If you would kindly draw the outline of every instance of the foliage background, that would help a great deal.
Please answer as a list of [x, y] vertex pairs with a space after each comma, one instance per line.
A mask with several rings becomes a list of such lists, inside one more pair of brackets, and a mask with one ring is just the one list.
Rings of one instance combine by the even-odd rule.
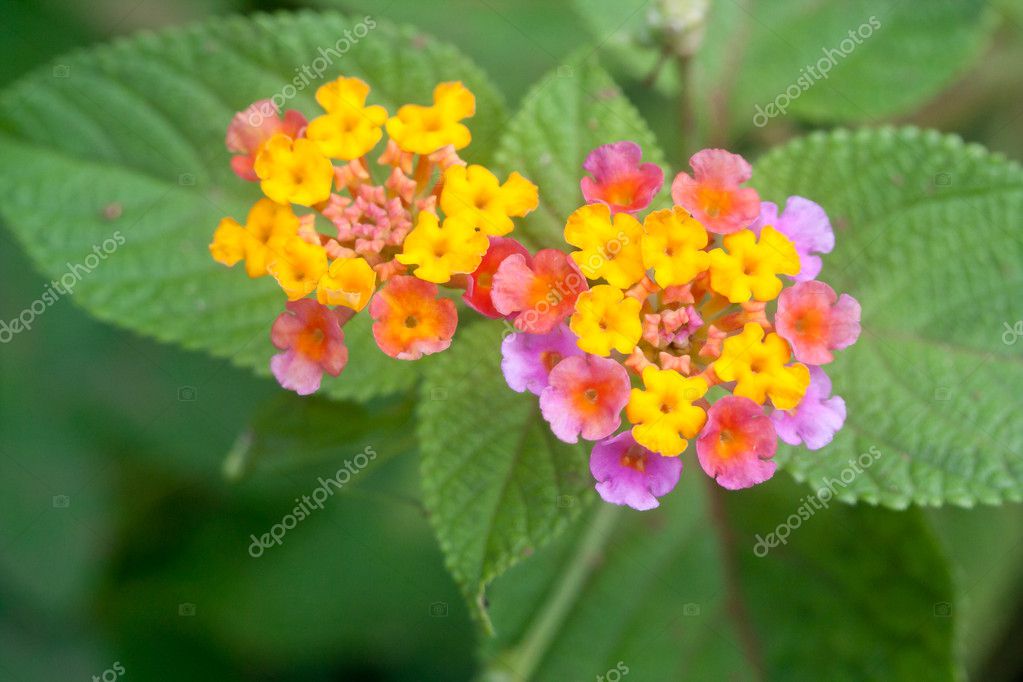
[[[249, 453], [242, 467], [229, 455], [255, 415], [293, 407], [272, 383], [216, 359], [175, 349], [97, 321], [63, 299], [38, 318], [33, 329], [0, 348], [0, 680], [88, 679], [121, 661], [134, 679], [467, 680], [477, 668], [476, 626], [445, 564], [421, 502], [415, 440], [400, 437], [411, 425], [411, 403], [397, 399], [366, 408], [328, 405], [302, 419], [335, 421], [337, 412], [386, 415], [360, 429], [333, 428], [316, 447], [289, 454], [283, 445]], [[949, 561], [954, 586], [955, 647], [963, 673], [984, 680], [1012, 680], [1023, 671], [1021, 599], [1023, 508], [1009, 503], [1003, 507], [943, 508], [925, 512]], [[605, 30], [591, 24], [599, 5], [586, 17], [570, 4], [527, 0], [450, 0], [446, 2], [325, 0], [316, 4], [411, 23], [458, 46], [488, 72], [514, 112], [528, 88], [578, 49], [593, 45], [595, 31], [612, 37], [627, 18]], [[0, 86], [72, 49], [147, 29], [183, 24], [218, 15], [304, 7], [298, 3], [181, 0], [173, 3], [128, 0], [3, 2], [0, 6]], [[907, 114], [866, 116], [868, 122], [908, 122], [956, 133], [1015, 159], [1023, 158], [1023, 13], [1015, 2], [1002, 2], [993, 10], [991, 35], [949, 85]], [[249, 534], [263, 532], [323, 475], [367, 445], [384, 442], [392, 454], [258, 561], [245, 554]], [[653, 129], [672, 168], [681, 168], [693, 147], [679, 131], [680, 115], [668, 83], [646, 88], [615, 40], [609, 40], [601, 56]], [[47, 286], [7, 229], [0, 230], [0, 320], [12, 319]], [[804, 131], [831, 127], [786, 120], [764, 132], [738, 131], [734, 146], [753, 155]], [[796, 637], [851, 620], [857, 604], [837, 604]], [[899, 578], [893, 592], [883, 594], [880, 609], [899, 610]], [[692, 562], [693, 575], [701, 573], [698, 544], [675, 560]], [[818, 107], [827, 109], [839, 95], [821, 88]], [[799, 591], [796, 580], [771, 589]], [[506, 623], [519, 623], [520, 615], [505, 612]], [[713, 648], [695, 643], [694, 657]], [[54, 202], [65, 188], [54, 186]]]

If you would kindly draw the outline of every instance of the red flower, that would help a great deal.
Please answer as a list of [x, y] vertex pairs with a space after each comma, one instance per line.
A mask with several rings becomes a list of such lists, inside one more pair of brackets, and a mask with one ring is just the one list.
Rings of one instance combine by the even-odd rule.
[[513, 254], [518, 254], [524, 257], [527, 266], [531, 261], [528, 251], [522, 244], [511, 238], [490, 236], [490, 245], [477, 269], [469, 275], [466, 289], [463, 299], [474, 310], [487, 317], [496, 318], [504, 317], [494, 306], [491, 296], [494, 275], [504, 259]]

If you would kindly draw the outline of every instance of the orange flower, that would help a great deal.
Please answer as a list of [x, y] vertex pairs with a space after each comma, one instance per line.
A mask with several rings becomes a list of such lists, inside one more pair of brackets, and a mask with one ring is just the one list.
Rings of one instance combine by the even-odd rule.
[[375, 340], [382, 351], [393, 358], [404, 360], [416, 360], [425, 355], [442, 351], [449, 347], [457, 325], [457, 314], [454, 302], [448, 299], [438, 298], [438, 288], [435, 284], [410, 276], [403, 275], [390, 278], [382, 289], [375, 294], [369, 306], [369, 312], [374, 321], [372, 329]]

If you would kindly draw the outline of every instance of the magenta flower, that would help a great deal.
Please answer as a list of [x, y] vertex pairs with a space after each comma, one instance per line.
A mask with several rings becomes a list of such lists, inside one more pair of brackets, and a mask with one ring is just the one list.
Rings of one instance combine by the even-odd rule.
[[666, 457], [645, 448], [636, 442], [629, 430], [595, 444], [590, 457], [590, 471], [597, 481], [595, 488], [604, 501], [611, 503], [628, 506], [638, 510], [648, 510], [659, 506], [658, 498], [673, 490], [680, 478], [683, 463], [680, 457]]
[[814, 202], [799, 196], [791, 196], [787, 200], [784, 210], [779, 217], [777, 204], [769, 202], [761, 202], [759, 219], [750, 228], [759, 236], [762, 227], [771, 226], [789, 238], [795, 245], [800, 260], [801, 270], [793, 279], [798, 282], [812, 280], [819, 274], [822, 268], [822, 260], [817, 254], [824, 254], [833, 251], [835, 239], [831, 224], [824, 209]]
[[646, 208], [663, 185], [664, 179], [663, 170], [655, 163], [641, 163], [642, 151], [640, 145], [630, 141], [621, 141], [600, 146], [590, 152], [582, 167], [594, 177], [583, 177], [580, 182], [582, 193], [587, 203], [604, 203], [615, 213], [622, 212], [633, 213]]
[[771, 420], [764, 412], [762, 407], [748, 398], [729, 395], [720, 399], [712, 405], [707, 414], [707, 422], [697, 441], [697, 454], [701, 467], [723, 487], [731, 490], [747, 488], [770, 479], [775, 472], [776, 464], [772, 459], [777, 449], [777, 437]]
[[541, 392], [539, 402], [542, 415], [550, 424], [552, 432], [561, 440], [570, 443], [576, 443], [580, 435], [587, 440], [599, 440], [612, 434], [621, 424], [620, 414], [630, 398], [630, 381], [626, 369], [617, 361], [592, 355], [566, 357], [550, 372], [548, 385]]
[[323, 372], [337, 377], [348, 362], [348, 351], [344, 343], [344, 335], [341, 327], [350, 316], [351, 310], [347, 314], [340, 309], [333, 310], [311, 299], [300, 299], [286, 303], [286, 311], [280, 314], [273, 324], [271, 331], [271, 340], [276, 347], [284, 352], [274, 355], [271, 361], [271, 371], [282, 387], [302, 395], [312, 394], [320, 388]]
[[563, 323], [546, 334], [513, 333], [506, 337], [502, 343], [502, 370], [508, 386], [519, 393], [528, 391], [539, 396], [548, 384], [549, 376], [554, 367], [564, 358], [584, 355], [583, 351], [577, 346], [577, 337]]
[[729, 234], [746, 228], [757, 219], [760, 209], [759, 195], [755, 189], [739, 187], [752, 176], [752, 167], [743, 157], [721, 149], [703, 149], [690, 158], [693, 176], [681, 171], [672, 183], [671, 191], [674, 202], [687, 210], [710, 232], [721, 234]]
[[799, 283], [782, 291], [779, 297], [775, 321], [777, 333], [791, 344], [795, 356], [798, 361], [812, 365], [821, 365], [833, 361], [833, 355], [831, 351], [848, 347], [856, 341], [861, 331], [860, 320], [861, 311], [860, 304], [851, 295], [843, 294], [839, 298], [830, 286], [822, 282], [814, 280]]
[[822, 368], [810, 365], [810, 383], [802, 400], [794, 410], [776, 410], [770, 415], [778, 436], [782, 441], [791, 445], [798, 445], [802, 443], [810, 450], [817, 450], [830, 443], [834, 436], [843, 426], [846, 416], [846, 408], [844, 400], [839, 396], [830, 396], [832, 388], [830, 379]]

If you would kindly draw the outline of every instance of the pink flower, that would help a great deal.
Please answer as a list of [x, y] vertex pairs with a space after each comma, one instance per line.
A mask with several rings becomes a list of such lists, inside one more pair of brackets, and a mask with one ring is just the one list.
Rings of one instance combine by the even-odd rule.
[[629, 140], [599, 146], [590, 152], [582, 167], [594, 177], [583, 177], [580, 183], [583, 196], [588, 203], [603, 202], [615, 213], [622, 212], [633, 213], [645, 209], [663, 185], [664, 178], [662, 169], [655, 163], [641, 163], [642, 151], [639, 145]]
[[377, 265], [383, 258], [381, 254], [385, 249], [400, 248], [413, 225], [409, 211], [398, 197], [388, 197], [383, 187], [361, 184], [351, 190], [352, 198], [335, 193], [331, 195], [322, 214], [337, 227], [337, 242], [351, 246], [355, 253]]
[[835, 239], [831, 224], [824, 209], [814, 202], [799, 196], [790, 196], [783, 212], [779, 217], [777, 204], [769, 202], [761, 202], [759, 219], [750, 227], [758, 236], [762, 227], [770, 225], [789, 238], [795, 245], [800, 261], [800, 272], [792, 278], [797, 282], [813, 280], [822, 270], [822, 259], [816, 255], [831, 252], [835, 244]]
[[618, 435], [595, 444], [590, 457], [590, 470], [597, 482], [595, 488], [604, 501], [611, 503], [628, 506], [638, 510], [648, 510], [659, 506], [658, 498], [670, 492], [678, 484], [683, 466], [682, 458], [662, 456], [639, 445], [632, 436], [631, 431], [626, 431]]
[[830, 443], [834, 436], [843, 426], [846, 416], [846, 408], [844, 400], [838, 396], [830, 397], [832, 387], [830, 379], [821, 367], [809, 366], [810, 381], [806, 394], [794, 410], [776, 410], [771, 415], [778, 437], [783, 441], [791, 445], [804, 444], [810, 450], [817, 450]]
[[747, 228], [757, 217], [760, 210], [759, 196], [755, 189], [739, 187], [752, 176], [752, 166], [742, 157], [721, 149], [705, 149], [694, 154], [689, 160], [694, 172], [693, 177], [681, 171], [672, 183], [671, 191], [674, 202], [689, 211], [708, 231], [720, 234], [728, 234]]
[[502, 370], [509, 387], [518, 392], [528, 391], [539, 396], [548, 383], [549, 376], [554, 367], [564, 358], [583, 355], [583, 351], [577, 346], [577, 337], [563, 324], [556, 327], [550, 332], [542, 335], [519, 333], [511, 334], [505, 338], [502, 344]]
[[491, 296], [495, 309], [503, 316], [515, 315], [514, 326], [521, 331], [536, 334], [546, 334], [572, 314], [577, 296], [588, 288], [586, 280], [574, 262], [565, 253], [552, 249], [545, 249], [536, 253], [530, 264], [522, 254], [514, 254], [503, 259], [494, 275]]
[[273, 324], [271, 331], [271, 339], [275, 347], [285, 352], [274, 355], [271, 361], [271, 370], [280, 385], [301, 395], [310, 395], [319, 389], [323, 372], [337, 377], [348, 362], [348, 351], [344, 343], [344, 335], [341, 327], [349, 316], [338, 310], [333, 310], [311, 299], [301, 299], [286, 303], [286, 311], [280, 314]]
[[255, 182], [259, 180], [253, 168], [254, 161], [263, 143], [277, 133], [282, 133], [294, 139], [302, 134], [307, 123], [306, 118], [298, 111], [288, 109], [280, 119], [278, 109], [268, 98], [251, 103], [244, 111], [236, 113], [228, 127], [225, 142], [228, 150], [240, 154], [231, 158], [231, 168], [242, 179]]
[[720, 399], [712, 405], [707, 415], [707, 422], [697, 441], [697, 453], [701, 467], [723, 487], [731, 490], [747, 488], [770, 479], [777, 467], [772, 458], [777, 450], [777, 440], [773, 424], [761, 407], [748, 398], [729, 395]]
[[822, 282], [813, 280], [798, 283], [782, 292], [779, 297], [775, 323], [778, 334], [789, 342], [798, 361], [812, 365], [821, 365], [833, 361], [832, 350], [842, 349], [854, 343], [860, 334], [860, 305], [854, 298], [844, 293], [840, 298], [831, 287]]
[[579, 435], [588, 440], [597, 440], [607, 437], [621, 425], [620, 413], [628, 402], [630, 391], [630, 383], [627, 371], [616, 361], [591, 355], [564, 358], [550, 373], [548, 386], [540, 393], [539, 405], [543, 416], [550, 424], [552, 431], [560, 440], [571, 443], [577, 442]]
[[487, 317], [494, 318], [504, 317], [494, 306], [491, 296], [494, 275], [504, 259], [511, 255], [518, 254], [522, 256], [528, 266], [531, 261], [528, 251], [522, 244], [511, 238], [491, 236], [489, 240], [490, 244], [480, 264], [474, 272], [468, 276], [466, 289], [463, 299], [474, 310]]

